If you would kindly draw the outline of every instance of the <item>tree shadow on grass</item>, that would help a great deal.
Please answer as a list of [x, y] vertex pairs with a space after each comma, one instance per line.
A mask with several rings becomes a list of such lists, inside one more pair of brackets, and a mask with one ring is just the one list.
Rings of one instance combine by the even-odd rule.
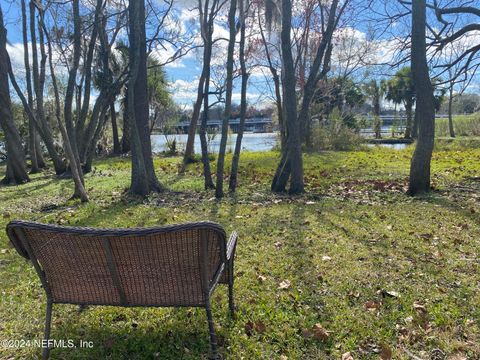
[[[204, 308], [149, 308], [93, 307], [89, 307], [80, 313], [71, 306], [58, 304], [54, 306], [51, 339], [71, 339], [78, 346], [73, 349], [51, 349], [51, 359], [123, 359], [127, 360], [160, 359], [207, 359], [210, 354], [208, 328]], [[224, 328], [217, 332], [218, 343], [222, 347]], [[80, 340], [92, 342], [92, 347], [79, 347]], [[216, 315], [215, 319], [218, 330], [220, 317]], [[226, 304], [214, 304], [217, 308]]]

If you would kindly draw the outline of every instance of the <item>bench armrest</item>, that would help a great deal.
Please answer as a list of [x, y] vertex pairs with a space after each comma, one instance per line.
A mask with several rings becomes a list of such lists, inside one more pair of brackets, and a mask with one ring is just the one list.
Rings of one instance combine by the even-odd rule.
[[227, 261], [230, 261], [235, 252], [236, 245], [237, 241], [238, 235], [236, 231], [233, 231], [228, 241], [227, 246], [226, 253], [227, 251]]

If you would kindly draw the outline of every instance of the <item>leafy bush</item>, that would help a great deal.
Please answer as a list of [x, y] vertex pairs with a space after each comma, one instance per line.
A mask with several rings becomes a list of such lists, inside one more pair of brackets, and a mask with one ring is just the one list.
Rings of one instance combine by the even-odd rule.
[[363, 143], [363, 138], [358, 133], [355, 128], [350, 127], [351, 123], [349, 122], [345, 123], [344, 117], [339, 114], [332, 113], [332, 114], [327, 125], [315, 127], [312, 131], [312, 144], [314, 150], [351, 150], [356, 148]]

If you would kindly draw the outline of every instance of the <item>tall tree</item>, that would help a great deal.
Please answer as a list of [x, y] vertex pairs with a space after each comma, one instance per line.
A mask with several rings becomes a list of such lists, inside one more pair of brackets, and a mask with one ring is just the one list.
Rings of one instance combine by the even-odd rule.
[[6, 47], [7, 41], [7, 31], [4, 25], [3, 18], [3, 13], [0, 6], [0, 125], [5, 135], [6, 140], [7, 162], [7, 169], [5, 178], [2, 181], [2, 183], [13, 184], [20, 184], [29, 181], [29, 177], [26, 170], [25, 159], [21, 138], [14, 122], [11, 105], [11, 101], [9, 87], [9, 58]]
[[418, 141], [411, 162], [408, 194], [413, 195], [430, 191], [430, 165], [434, 145], [435, 125], [435, 101], [432, 83], [430, 79], [426, 51], [426, 0], [412, 0], [412, 29], [411, 52], [411, 63], [412, 75], [417, 97], [417, 104], [423, 104], [417, 107], [415, 114], [419, 126]]
[[128, 105], [131, 135], [132, 166], [131, 183], [130, 192], [134, 194], [144, 196], [153, 191], [161, 191], [165, 190], [164, 186], [159, 182], [155, 174], [151, 147], [151, 143], [149, 127], [149, 116], [147, 84], [148, 86], [147, 73], [146, 34], [145, 27], [145, 7], [144, 0], [138, 1], [130, 1], [128, 6], [129, 20], [129, 50], [130, 68], [128, 88]]
[[[30, 62], [28, 42], [27, 17], [25, 0], [21, 0], [22, 26], [22, 31], [24, 55], [25, 78], [26, 84], [27, 95], [29, 106], [33, 108], [34, 104], [33, 103], [32, 84]], [[29, 135], [28, 152], [29, 150], [31, 165], [31, 173], [35, 173], [39, 171], [39, 169], [46, 166], [42, 153], [38, 134], [35, 128], [35, 124], [28, 118]]]
[[245, 57], [245, 48], [246, 26], [246, 18], [247, 14], [245, 0], [239, 0], [240, 30], [239, 58], [241, 73], [241, 93], [240, 114], [240, 118], [236, 141], [235, 147], [232, 159], [231, 172], [229, 182], [229, 192], [236, 192], [238, 173], [238, 169], [240, 157], [241, 147], [245, 123], [247, 104], [247, 87], [249, 75], [246, 68]]
[[[77, 160], [73, 151], [69, 137], [61, 116], [61, 109], [60, 98], [52, 56], [48, 56], [50, 73], [54, 93], [55, 105], [55, 116], [62, 136], [63, 144], [66, 156], [69, 162], [71, 172], [75, 188], [73, 198], [78, 197], [83, 202], [87, 202], [89, 199], [84, 184], [82, 170], [80, 165]], [[42, 26], [39, 30], [44, 32], [47, 41], [48, 51], [51, 55], [53, 50], [51, 40], [48, 32], [45, 26], [43, 12], [44, 11], [40, 10], [40, 22]]]
[[294, 64], [292, 53], [291, 31], [292, 25], [292, 5], [291, 0], [281, 0], [281, 47], [283, 71], [283, 112], [286, 121], [287, 139], [280, 161], [275, 173], [271, 186], [272, 191], [277, 192], [281, 192], [285, 191], [288, 180], [290, 179], [290, 187], [289, 192], [294, 194], [304, 192], [303, 169], [303, 161], [302, 157], [300, 128], [297, 116], [296, 91], [296, 84]]
[[199, 134], [201, 146], [204, 181], [204, 189], [212, 189], [215, 187], [212, 179], [206, 133], [208, 116], [210, 107], [209, 104], [210, 89], [211, 65], [214, 23], [217, 14], [220, 9], [219, 0], [212, 0], [211, 4], [209, 0], [204, 0], [203, 4], [201, 0], [199, 0], [199, 7], [201, 26], [201, 32], [204, 46], [203, 61], [204, 85], [202, 94], [203, 110]]
[[[36, 19], [36, 7], [42, 7], [41, 1], [36, 2], [31, 1], [29, 5], [30, 13], [30, 26], [31, 46], [33, 89], [35, 96], [35, 102], [29, 105], [29, 101], [22, 101], [24, 107], [28, 106], [33, 110], [34, 108], [35, 119], [29, 115], [29, 121], [34, 124], [44, 143], [50, 156], [57, 175], [64, 173], [66, 168], [62, 158], [58, 152], [55, 143], [52, 129], [45, 116], [44, 107], [44, 98], [43, 94], [45, 81], [45, 73], [46, 55], [42, 35], [39, 39], [40, 47], [40, 66], [38, 60], [37, 35], [36, 30], [37, 26]], [[22, 99], [23, 93], [19, 94], [19, 89], [15, 88], [18, 96]], [[41, 158], [37, 152], [37, 160], [41, 166]], [[31, 113], [25, 108], [27, 115]], [[40, 147], [35, 145], [37, 151]], [[28, 92], [28, 84], [27, 89]]]
[[229, 37], [227, 53], [227, 60], [226, 67], [227, 71], [226, 78], [226, 88], [225, 107], [223, 115], [222, 127], [216, 173], [216, 188], [215, 190], [216, 198], [220, 198], [224, 196], [223, 187], [224, 164], [227, 141], [229, 125], [229, 121], [231, 116], [232, 102], [233, 80], [234, 53], [236, 33], [236, 24], [235, 19], [237, 4], [237, 0], [230, 0], [230, 6], [228, 14]]

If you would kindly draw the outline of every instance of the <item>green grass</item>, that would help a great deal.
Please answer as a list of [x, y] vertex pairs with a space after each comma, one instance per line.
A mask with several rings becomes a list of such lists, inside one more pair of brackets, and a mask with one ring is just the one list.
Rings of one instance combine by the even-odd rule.
[[[480, 359], [480, 278], [479, 271], [480, 149], [441, 150], [434, 153], [432, 168], [435, 191], [429, 196], [413, 199], [404, 194], [412, 148], [400, 151], [377, 148], [358, 152], [327, 152], [305, 155], [306, 195], [297, 197], [271, 195], [268, 184], [278, 159], [278, 153], [242, 153], [238, 195], [216, 202], [212, 192], [204, 192], [200, 164], [191, 164], [183, 177], [177, 174], [178, 158], [155, 159], [158, 176], [174, 192], [152, 196], [143, 201], [130, 198], [124, 193], [129, 184], [130, 160], [114, 158], [96, 161], [94, 172], [85, 176], [91, 202], [84, 205], [67, 199], [72, 192], [72, 180], [57, 180], [51, 172], [35, 175], [30, 183], [17, 187], [0, 187], [0, 228], [15, 218], [67, 225], [115, 227], [148, 226], [209, 219], [223, 224], [228, 232], [236, 229], [239, 233], [236, 263], [235, 293], [238, 310], [236, 319], [229, 318], [225, 286], [221, 286], [214, 292], [213, 311], [222, 354], [227, 359], [340, 359], [342, 354], [350, 351], [355, 359], [378, 359], [382, 348], [392, 350], [394, 359], [409, 359], [408, 352], [427, 360], [438, 352], [470, 359]], [[190, 359], [207, 358], [209, 354], [208, 333], [204, 309], [132, 309], [108, 307], [91, 307], [80, 313], [73, 305], [55, 305], [52, 338], [94, 341], [93, 349], [52, 349], [52, 359]], [[40, 339], [43, 331], [45, 296], [33, 268], [8, 245], [5, 233], [0, 232], [0, 339]], [[0, 349], [1, 358], [36, 358], [40, 353], [38, 348]], [[324, 340], [308, 336], [307, 330], [318, 323], [330, 332]], [[291, 285], [288, 289], [279, 289], [279, 284], [287, 279]]]

